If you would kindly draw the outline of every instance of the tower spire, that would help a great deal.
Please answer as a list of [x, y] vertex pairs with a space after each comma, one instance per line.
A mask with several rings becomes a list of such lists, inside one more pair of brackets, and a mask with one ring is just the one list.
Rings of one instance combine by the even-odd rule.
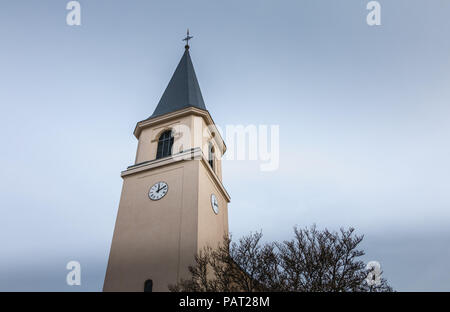
[[189, 40], [193, 38], [193, 36], [190, 36], [189, 31], [189, 27], [187, 30], [187, 34], [185, 38], [184, 37], [183, 41], [186, 41], [185, 49], [188, 50], [190, 46], [189, 45]]
[[[189, 107], [195, 107], [206, 111], [206, 108], [190, 55], [189, 50], [189, 45], [186, 45], [186, 48], [181, 59], [160, 100], [153, 114], [149, 118], [159, 116]], [[186, 41], [193, 37], [188, 35]]]

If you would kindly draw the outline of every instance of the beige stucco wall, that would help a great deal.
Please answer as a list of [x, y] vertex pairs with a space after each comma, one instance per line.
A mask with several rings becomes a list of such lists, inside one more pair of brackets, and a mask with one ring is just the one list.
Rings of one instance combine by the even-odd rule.
[[[177, 279], [186, 275], [186, 267], [192, 263], [192, 258], [197, 249], [197, 237], [192, 233], [197, 233], [198, 196], [198, 183], [192, 183], [198, 180], [198, 161], [184, 162], [142, 172], [125, 178], [113, 238], [103, 291], [143, 291], [145, 279], [152, 279], [154, 283], [154, 291], [166, 291], [168, 283], [174, 283]], [[149, 200], [148, 194], [149, 188], [158, 181], [165, 181], [169, 186], [169, 190], [165, 197], [158, 201]]]
[[[228, 235], [228, 209], [227, 205], [228, 203], [225, 197], [217, 186], [211, 173], [206, 166], [207, 164], [200, 162], [199, 171], [198, 215], [198, 249], [201, 250], [204, 246], [208, 245], [214, 248], [218, 243], [222, 243], [224, 235]], [[219, 206], [219, 213], [216, 215], [213, 210], [211, 204], [211, 193], [216, 196]]]
[[[186, 111], [144, 122], [135, 134], [139, 140], [134, 167], [122, 172], [123, 186], [104, 284], [104, 291], [143, 291], [145, 280], [153, 279], [153, 291], [167, 291], [169, 285], [189, 276], [188, 268], [194, 261], [194, 255], [206, 245], [214, 247], [223, 241], [224, 234], [228, 234], [228, 205], [229, 197], [222, 185], [222, 172], [220, 159], [225, 149], [220, 134], [213, 133], [216, 129], [207, 126], [212, 123], [209, 114], [195, 109], [187, 109]], [[161, 133], [170, 129], [174, 132], [174, 146], [171, 157], [155, 160], [158, 140]], [[161, 200], [151, 201], [148, 196], [149, 188], [160, 180], [166, 182], [170, 188], [167, 193]], [[216, 157], [213, 171], [207, 162], [209, 141], [214, 145]], [[177, 153], [195, 147], [195, 159], [182, 159], [176, 157]], [[215, 194], [220, 208], [218, 216], [213, 212], [211, 204], [211, 194]]]

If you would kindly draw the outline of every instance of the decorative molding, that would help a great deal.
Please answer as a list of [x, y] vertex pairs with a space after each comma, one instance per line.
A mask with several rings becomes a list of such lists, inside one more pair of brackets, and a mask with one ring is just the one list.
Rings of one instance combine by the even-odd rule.
[[187, 107], [187, 108], [177, 111], [160, 116], [140, 121], [136, 124], [134, 132], [135, 137], [138, 139], [143, 129], [161, 124], [161, 123], [168, 122], [171, 120], [179, 118], [190, 115], [194, 115], [202, 117], [204, 119], [208, 126], [212, 125], [215, 129], [213, 138], [217, 143], [219, 147], [224, 147], [220, 149], [223, 150], [223, 154], [225, 154], [227, 148], [225, 143], [220, 133], [216, 127], [214, 122], [208, 111], [204, 110], [194, 107]]
[[128, 167], [127, 170], [121, 172], [121, 176], [122, 178], [156, 168], [172, 164], [183, 161], [196, 160], [200, 160], [203, 164], [210, 175], [217, 185], [218, 185], [219, 189], [228, 202], [230, 202], [231, 198], [217, 175], [212, 169], [209, 165], [208, 161], [201, 149], [198, 147], [189, 150], [166, 157], [149, 161], [147, 161], [134, 165]]

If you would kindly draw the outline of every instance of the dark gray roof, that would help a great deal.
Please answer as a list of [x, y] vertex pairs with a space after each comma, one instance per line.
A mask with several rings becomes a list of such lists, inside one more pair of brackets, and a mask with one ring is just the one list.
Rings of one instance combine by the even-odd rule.
[[187, 47], [169, 83], [160, 100], [153, 114], [148, 118], [152, 118], [189, 107], [195, 107], [206, 110], [206, 108], [195, 73], [191, 58], [190, 57], [188, 48]]

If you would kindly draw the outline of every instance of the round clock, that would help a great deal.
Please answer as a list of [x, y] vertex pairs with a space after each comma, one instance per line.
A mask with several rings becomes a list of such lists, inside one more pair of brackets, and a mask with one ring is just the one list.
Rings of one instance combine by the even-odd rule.
[[213, 193], [211, 196], [211, 206], [213, 210], [216, 215], [219, 213], [219, 207], [217, 199], [215, 195]]
[[165, 182], [161, 181], [156, 183], [150, 188], [149, 193], [148, 195], [150, 199], [155, 201], [160, 199], [164, 197], [167, 194], [168, 190], [168, 184]]

